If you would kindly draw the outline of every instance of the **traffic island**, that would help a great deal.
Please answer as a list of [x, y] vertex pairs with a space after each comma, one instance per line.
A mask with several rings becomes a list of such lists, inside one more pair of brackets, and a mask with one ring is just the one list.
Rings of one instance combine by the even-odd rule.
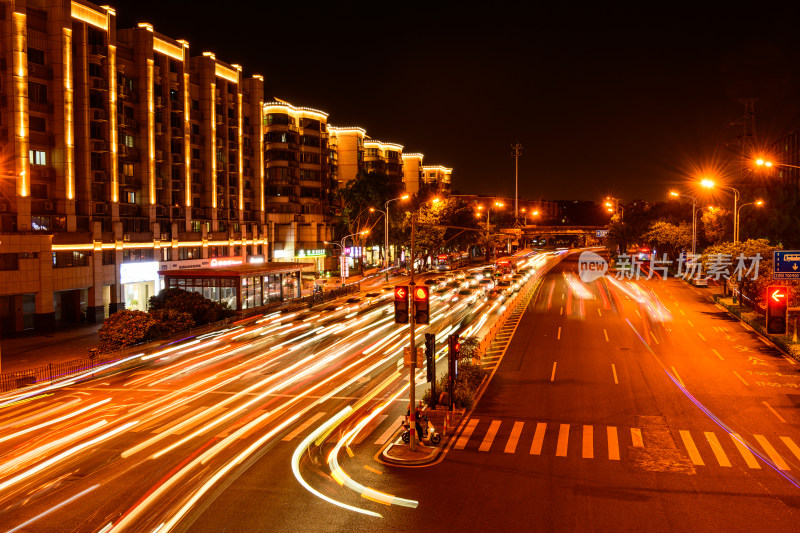
[[432, 447], [418, 444], [415, 451], [411, 451], [410, 447], [407, 443], [395, 442], [383, 450], [381, 455], [384, 460], [389, 463], [399, 465], [422, 465], [429, 464], [435, 461], [438, 456], [441, 449], [440, 447]]

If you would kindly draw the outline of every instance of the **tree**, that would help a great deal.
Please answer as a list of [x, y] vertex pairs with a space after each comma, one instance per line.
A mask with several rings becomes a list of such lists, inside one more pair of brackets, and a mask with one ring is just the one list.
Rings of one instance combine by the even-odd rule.
[[221, 320], [236, 315], [233, 311], [215, 301], [204, 298], [201, 293], [174, 288], [162, 290], [159, 294], [150, 298], [149, 307], [150, 311], [166, 309], [189, 314], [195, 325], [202, 325]]
[[131, 346], [154, 339], [157, 335], [157, 322], [147, 313], [136, 310], [121, 310], [111, 315], [98, 330], [98, 337], [100, 341], [99, 349], [101, 353], [109, 352], [126, 347]]
[[732, 233], [732, 216], [730, 212], [722, 209], [715, 209], [711, 210], [703, 210], [699, 221], [702, 228], [702, 234], [708, 244], [713, 244], [721, 241]]
[[666, 252], [669, 258], [675, 258], [681, 250], [691, 248], [692, 238], [692, 229], [690, 223], [682, 222], [677, 225], [662, 220], [652, 223], [648, 231], [642, 235], [642, 240], [652, 246], [660, 252]]
[[169, 336], [193, 327], [195, 323], [190, 313], [178, 311], [174, 309], [166, 309], [150, 310], [149, 315], [156, 321], [158, 329], [160, 335]]
[[615, 255], [618, 249], [622, 253], [627, 253], [628, 246], [635, 243], [640, 239], [640, 233], [635, 230], [632, 224], [623, 222], [619, 217], [614, 217], [608, 227], [608, 233], [604, 241], [606, 247], [611, 255]]
[[[368, 229], [372, 235], [372, 230], [377, 224], [382, 213], [370, 212], [370, 208], [383, 209], [387, 200], [397, 196], [397, 187], [391, 184], [387, 175], [377, 172], [367, 172], [360, 171], [340, 192], [344, 207], [341, 220], [343, 235], [353, 235], [353, 241], [355, 246], [363, 246], [370, 238], [374, 239], [375, 235], [365, 236], [359, 235]], [[363, 275], [363, 256], [359, 261], [360, 269]]]

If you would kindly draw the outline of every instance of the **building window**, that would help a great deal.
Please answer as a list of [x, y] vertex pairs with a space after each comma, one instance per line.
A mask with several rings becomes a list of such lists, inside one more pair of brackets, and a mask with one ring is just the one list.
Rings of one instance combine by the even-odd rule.
[[131, 177], [134, 176], [134, 164], [129, 162], [127, 162], [122, 164], [122, 169], [123, 175], [127, 177]]
[[53, 268], [61, 268], [74, 267], [89, 266], [89, 254], [84, 251], [70, 251], [66, 252], [53, 252]]
[[201, 258], [201, 247], [179, 247], [179, 259], [182, 260], [193, 259], [197, 259]]
[[102, 250], [102, 265], [115, 265], [116, 252], [115, 250]]
[[28, 86], [29, 94], [29, 98], [30, 102], [40, 104], [47, 104], [47, 85], [33, 82], [29, 82]]
[[129, 148], [135, 148], [135, 138], [131, 135], [126, 134], [124, 138], [125, 147], [126, 146]]
[[34, 48], [28, 47], [28, 61], [40, 65], [45, 65], [45, 52]]
[[123, 202], [131, 204], [135, 204], [136, 202], [136, 193], [134, 192], [128, 191], [124, 191], [122, 197], [123, 195]]
[[0, 271], [18, 270], [18, 254], [14, 253], [0, 253]]
[[30, 115], [29, 118], [29, 127], [31, 131], [36, 132], [47, 133], [47, 122], [45, 118], [41, 117], [34, 116]]
[[47, 185], [43, 184], [31, 184], [30, 189], [31, 193], [31, 197], [35, 199], [48, 199], [47, 192]]
[[154, 248], [144, 248], [142, 249], [123, 249], [123, 263], [131, 262], [152, 261], [154, 260]]
[[30, 164], [35, 165], [47, 165], [47, 161], [46, 152], [41, 150], [35, 150], [31, 149], [29, 152], [29, 158]]

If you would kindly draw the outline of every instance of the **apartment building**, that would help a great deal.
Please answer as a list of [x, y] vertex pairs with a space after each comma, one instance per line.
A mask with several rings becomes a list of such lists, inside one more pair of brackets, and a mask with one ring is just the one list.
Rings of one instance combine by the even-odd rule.
[[402, 189], [403, 183], [403, 161], [402, 154], [403, 146], [395, 143], [386, 143], [372, 139], [366, 139], [364, 142], [364, 167], [367, 172], [378, 172], [386, 175], [390, 183], [395, 186], [398, 190]]
[[356, 177], [359, 171], [364, 170], [364, 141], [366, 137], [366, 131], [359, 127], [339, 127], [328, 125], [331, 169], [331, 178], [337, 189], [345, 186]]
[[326, 247], [323, 241], [333, 240], [333, 218], [340, 213], [334, 195], [337, 182], [331, 179], [331, 167], [327, 113], [314, 109], [294, 106], [285, 101], [273, 101], [263, 105], [263, 126], [266, 181], [267, 185], [264, 192], [265, 210], [267, 214], [267, 240], [269, 244], [268, 256], [276, 261], [314, 262], [318, 271], [325, 270]]

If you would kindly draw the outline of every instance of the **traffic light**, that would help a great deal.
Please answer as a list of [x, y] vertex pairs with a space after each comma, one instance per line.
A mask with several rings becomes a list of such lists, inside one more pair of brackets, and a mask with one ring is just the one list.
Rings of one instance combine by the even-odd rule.
[[767, 304], [766, 323], [767, 333], [783, 335], [787, 334], [788, 320], [788, 288], [784, 286], [769, 286], [767, 289]]
[[460, 343], [458, 335], [450, 335], [448, 338], [448, 358], [449, 368], [448, 368], [451, 379], [457, 378], [458, 368], [458, 360], [460, 356]]
[[414, 288], [414, 308], [415, 324], [430, 324], [429, 301], [429, 286], [419, 286]]
[[396, 324], [409, 324], [409, 301], [408, 286], [396, 286], [394, 290], [394, 299], [395, 321]]
[[435, 334], [430, 333], [426, 333], [425, 336], [426, 359], [427, 365], [427, 382], [435, 382]]

